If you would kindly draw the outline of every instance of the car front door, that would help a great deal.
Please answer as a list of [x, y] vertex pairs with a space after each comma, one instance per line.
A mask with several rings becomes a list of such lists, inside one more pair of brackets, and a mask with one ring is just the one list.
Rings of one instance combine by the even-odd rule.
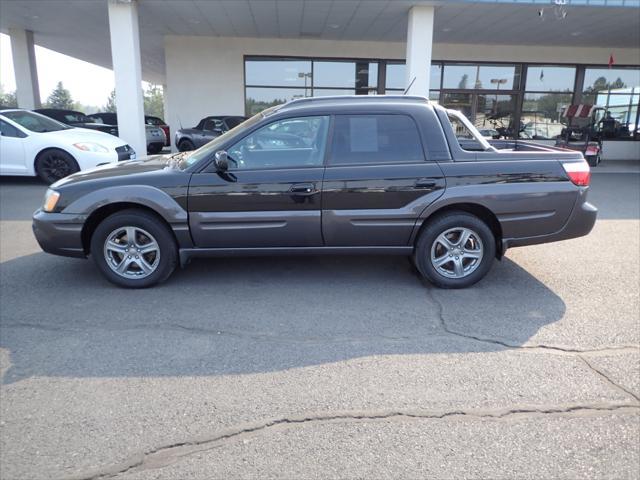
[[[286, 247], [322, 246], [321, 222], [321, 186], [324, 169], [323, 163], [329, 120], [329, 116], [312, 116], [277, 120], [254, 131], [228, 148], [229, 169], [225, 172], [207, 171], [193, 175], [190, 183], [189, 194], [189, 221], [193, 239], [197, 247], [219, 248]], [[295, 123], [296, 128], [289, 132]]]
[[23, 174], [28, 172], [25, 151], [25, 143], [27, 140], [27, 135], [14, 126], [3, 120], [0, 120], [0, 173], [7, 175], [16, 174]]
[[426, 161], [420, 136], [415, 121], [411, 116], [396, 114], [364, 114], [360, 115], [339, 115], [335, 117], [329, 161], [326, 169], [323, 186], [322, 230], [326, 246], [407, 246], [416, 222], [422, 210], [444, 193], [445, 181], [442, 171], [437, 163]]

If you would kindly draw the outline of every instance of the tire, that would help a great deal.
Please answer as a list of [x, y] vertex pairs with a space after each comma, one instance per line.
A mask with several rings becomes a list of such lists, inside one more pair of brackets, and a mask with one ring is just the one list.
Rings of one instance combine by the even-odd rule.
[[[162, 220], [148, 212], [136, 209], [128, 209], [110, 215], [98, 225], [91, 238], [91, 255], [101, 273], [111, 282], [121, 287], [134, 288], [145, 288], [165, 281], [176, 268], [178, 255], [176, 242], [172, 233]], [[134, 239], [132, 250], [129, 236], [131, 232]], [[120, 265], [124, 273], [117, 273]]]
[[181, 152], [194, 150], [195, 146], [192, 141], [191, 141], [187, 139], [182, 139], [178, 144], [178, 148]]
[[37, 157], [35, 161], [35, 170], [37, 175], [47, 184], [51, 184], [63, 178], [79, 171], [80, 169], [74, 157], [65, 151], [57, 149], [49, 149], [41, 152]]
[[596, 167], [600, 162], [600, 155], [590, 155], [592, 156], [587, 156], [586, 159], [590, 167]]
[[[414, 255], [414, 262], [419, 272], [431, 283], [440, 288], [452, 289], [469, 287], [483, 278], [490, 270], [496, 254], [496, 239], [487, 224], [477, 217], [469, 213], [458, 211], [452, 211], [436, 217], [428, 221], [417, 240]], [[459, 244], [463, 233], [468, 236], [462, 250]], [[443, 261], [437, 268], [434, 262], [439, 259]]]
[[163, 146], [162, 144], [149, 144], [147, 148], [147, 153], [153, 155], [158, 153], [162, 150]]

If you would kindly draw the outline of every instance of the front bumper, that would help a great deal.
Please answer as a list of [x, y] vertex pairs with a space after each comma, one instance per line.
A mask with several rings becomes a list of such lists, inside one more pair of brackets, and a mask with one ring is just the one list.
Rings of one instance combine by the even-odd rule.
[[503, 239], [502, 244], [502, 251], [505, 252], [508, 248], [553, 242], [584, 236], [591, 232], [596, 222], [598, 210], [595, 206], [588, 202], [583, 198], [579, 197], [578, 202], [575, 206], [569, 218], [561, 230], [548, 235], [522, 238]]
[[87, 257], [86, 256], [82, 243], [82, 229], [87, 215], [68, 214], [60, 213], [48, 213], [38, 209], [34, 214], [32, 226], [35, 237], [43, 251], [57, 255], [81, 258]]

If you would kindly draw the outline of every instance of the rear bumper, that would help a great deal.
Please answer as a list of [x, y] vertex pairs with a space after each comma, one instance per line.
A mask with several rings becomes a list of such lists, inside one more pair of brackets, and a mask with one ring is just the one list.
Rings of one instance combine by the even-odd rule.
[[87, 216], [83, 215], [56, 213], [47, 213], [39, 210], [34, 213], [32, 226], [35, 237], [43, 251], [57, 255], [72, 257], [82, 258], [86, 257], [82, 243], [81, 232]]
[[502, 244], [502, 251], [505, 252], [508, 248], [522, 246], [546, 243], [564, 240], [584, 236], [591, 232], [596, 222], [598, 210], [595, 206], [581, 198], [578, 198], [579, 203], [574, 208], [568, 220], [561, 230], [552, 234], [532, 237], [520, 238], [503, 239]]

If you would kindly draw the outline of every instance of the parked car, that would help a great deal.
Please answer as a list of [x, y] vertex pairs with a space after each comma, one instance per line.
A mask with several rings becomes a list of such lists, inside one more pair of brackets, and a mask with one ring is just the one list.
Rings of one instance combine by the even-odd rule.
[[[166, 137], [164, 131], [159, 127], [151, 125], [145, 125], [147, 146], [147, 154], [156, 154], [160, 152], [166, 143]], [[88, 117], [99, 123], [117, 126], [117, 114], [110, 112], [104, 112], [100, 113], [89, 114]]]
[[177, 131], [175, 135], [175, 144], [179, 151], [190, 151], [200, 147], [220, 135], [234, 128], [246, 120], [246, 117], [238, 116], [211, 116], [203, 118], [194, 128], [182, 128]]
[[184, 265], [197, 256], [296, 254], [394, 254], [411, 256], [419, 272], [436, 286], [447, 288], [468, 287], [482, 278], [509, 247], [537, 244], [587, 235], [593, 227], [598, 212], [587, 200], [590, 170], [581, 153], [516, 141], [501, 150], [492, 147], [462, 114], [430, 103], [422, 97], [362, 96], [301, 99], [263, 111], [195, 152], [156, 157], [100, 168], [82, 175], [73, 175], [51, 186], [33, 220], [34, 233], [43, 250], [54, 254], [81, 257], [91, 256], [107, 280], [124, 287], [146, 287], [167, 279], [178, 263]]
[[35, 112], [18, 109], [0, 110], [0, 128], [1, 132], [0, 149], [0, 175], [38, 176], [47, 183], [52, 183], [73, 173], [91, 168], [102, 164], [115, 163], [121, 160], [136, 159], [136, 152], [118, 137], [98, 131], [72, 127]]
[[40, 109], [35, 109], [34, 111], [65, 124], [76, 127], [101, 131], [113, 135], [118, 136], [118, 130], [116, 125], [109, 125], [97, 122], [83, 113], [72, 110], [45, 108]]
[[150, 125], [156, 126], [162, 129], [165, 134], [166, 139], [165, 140], [165, 146], [170, 146], [170, 128], [163, 119], [158, 117], [145, 115], [145, 124]]

